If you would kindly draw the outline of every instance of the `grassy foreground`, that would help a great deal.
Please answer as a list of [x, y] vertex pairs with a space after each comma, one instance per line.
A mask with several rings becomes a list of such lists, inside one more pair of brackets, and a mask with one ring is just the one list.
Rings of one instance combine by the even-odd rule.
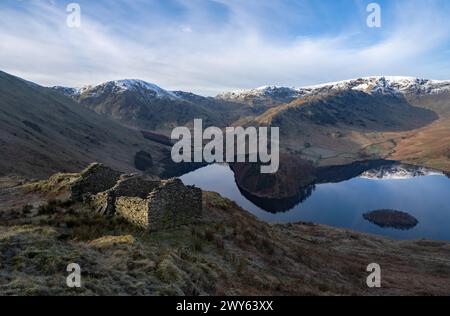
[[[261, 222], [232, 202], [214, 193], [204, 193], [204, 216], [198, 223], [173, 231], [151, 234], [142, 231], [117, 218], [106, 218], [95, 214], [82, 204], [50, 202], [44, 205], [40, 199], [41, 207], [24, 206], [19, 210], [0, 209], [0, 295], [397, 295], [448, 295], [450, 291], [450, 243], [423, 241], [398, 241], [305, 223], [285, 225], [271, 225]], [[72, 290], [66, 286], [66, 266], [72, 262], [80, 264], [82, 271], [82, 288]], [[366, 267], [374, 262], [382, 266], [382, 289], [369, 289], [366, 284]], [[14, 199], [19, 201], [25, 198], [15, 193]], [[3, 188], [0, 200], [7, 195]]]

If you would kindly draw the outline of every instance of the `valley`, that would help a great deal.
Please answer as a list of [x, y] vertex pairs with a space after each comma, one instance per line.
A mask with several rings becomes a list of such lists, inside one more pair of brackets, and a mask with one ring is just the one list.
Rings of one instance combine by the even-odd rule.
[[[272, 86], [226, 93], [207, 98], [190, 93], [179, 91], [170, 92], [151, 84], [136, 80], [122, 80], [78, 89], [58, 87], [52, 88], [73, 99], [81, 105], [130, 128], [141, 130], [145, 133], [156, 133], [170, 137], [171, 129], [177, 126], [193, 127], [194, 118], [202, 118], [207, 126], [215, 126], [222, 128], [229, 126], [280, 126], [281, 136], [281, 152], [312, 162], [317, 166], [327, 166], [347, 164], [357, 161], [383, 158], [422, 164], [444, 170], [449, 168], [445, 158], [448, 141], [437, 144], [432, 140], [448, 136], [446, 128], [450, 115], [450, 83], [446, 81], [436, 81], [406, 77], [368, 77], [303, 88], [289, 88]], [[429, 143], [417, 152], [413, 145], [420, 146], [423, 140]]]
[[[1, 137], [3, 159], [0, 163], [0, 174], [44, 177], [59, 171], [76, 171], [92, 161], [102, 162], [122, 171], [135, 171], [165, 177], [178, 176], [205, 164], [199, 163], [175, 164], [171, 158], [171, 148], [175, 142], [170, 139], [172, 128], [182, 126], [192, 130], [194, 119], [203, 119], [203, 127], [216, 126], [220, 128], [241, 124], [245, 127], [280, 127], [280, 169], [275, 175], [268, 175], [266, 180], [258, 179], [255, 183], [266, 182], [267, 189], [254, 191], [250, 183], [258, 166], [253, 163], [232, 165], [238, 185], [253, 195], [272, 198], [285, 198], [296, 195], [300, 189], [316, 181], [316, 173], [320, 168], [337, 167], [365, 161], [393, 160], [450, 172], [449, 158], [450, 148], [450, 82], [401, 77], [370, 77], [302, 88], [287, 88], [271, 86], [245, 91], [226, 93], [213, 97], [204, 97], [181, 91], [168, 91], [140, 80], [118, 80], [79, 89], [63, 87], [45, 88], [1, 72], [1, 80], [3, 127]], [[293, 185], [290, 181], [293, 177], [298, 178]]]
[[[446, 201], [450, 168], [450, 82], [401, 77], [371, 77], [303, 88], [266, 87], [205, 97], [182, 91], [170, 91], [140, 80], [118, 80], [83, 88], [43, 87], [8, 74], [0, 72], [0, 290], [0, 294], [55, 295], [420, 295], [446, 295], [449, 291], [450, 260], [449, 243]], [[203, 200], [201, 216], [178, 227], [150, 233], [119, 217], [101, 215], [85, 200], [73, 201], [59, 190], [79, 177], [79, 172], [94, 161], [114, 169], [113, 175], [128, 173], [119, 180], [126, 181], [138, 175], [150, 181], [165, 183], [163, 179], [179, 177], [188, 184], [200, 185]], [[206, 127], [215, 126], [222, 130], [229, 126], [280, 127], [280, 167], [278, 173], [261, 175], [259, 163], [233, 163], [229, 165], [209, 165], [205, 162], [178, 164], [171, 159], [172, 141], [170, 135], [174, 127], [193, 128], [194, 119], [202, 119]], [[402, 220], [417, 218], [417, 225], [401, 231], [386, 230], [383, 219], [365, 220], [364, 213], [390, 209], [401, 209]], [[85, 268], [86, 286], [78, 291], [64, 286], [65, 263], [77, 261]], [[151, 197], [137, 197], [140, 187], [117, 201], [134, 206], [125, 211], [132, 220], [144, 204], [151, 212]], [[384, 283], [382, 289], [371, 289], [365, 286], [366, 266], [375, 261], [383, 266]], [[157, 200], [164, 205], [182, 200], [180, 196], [172, 193]], [[111, 190], [97, 198], [117, 198]]]

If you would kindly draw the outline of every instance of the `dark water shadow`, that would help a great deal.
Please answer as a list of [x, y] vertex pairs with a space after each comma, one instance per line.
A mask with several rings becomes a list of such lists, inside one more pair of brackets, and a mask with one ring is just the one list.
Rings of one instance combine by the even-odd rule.
[[283, 212], [287, 212], [295, 207], [299, 204], [307, 200], [313, 193], [316, 188], [316, 185], [311, 185], [304, 188], [299, 191], [297, 195], [287, 198], [280, 199], [259, 197], [248, 192], [244, 190], [237, 184], [238, 189], [245, 198], [250, 201], [257, 206], [266, 211], [274, 214]]

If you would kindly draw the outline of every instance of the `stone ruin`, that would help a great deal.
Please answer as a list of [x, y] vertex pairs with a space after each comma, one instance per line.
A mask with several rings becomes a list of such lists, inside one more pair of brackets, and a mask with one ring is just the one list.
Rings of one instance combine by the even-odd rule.
[[92, 195], [105, 191], [114, 186], [121, 177], [121, 173], [97, 163], [93, 163], [80, 173], [75, 182], [70, 185], [71, 196], [74, 201], [84, 201]]
[[180, 179], [163, 180], [148, 178], [137, 174], [125, 175], [100, 164], [96, 163], [89, 166], [71, 186], [72, 200], [87, 202], [95, 211], [108, 216], [120, 216], [135, 225], [150, 231], [157, 231], [171, 229], [194, 222], [202, 215], [202, 190], [192, 186], [185, 186]]

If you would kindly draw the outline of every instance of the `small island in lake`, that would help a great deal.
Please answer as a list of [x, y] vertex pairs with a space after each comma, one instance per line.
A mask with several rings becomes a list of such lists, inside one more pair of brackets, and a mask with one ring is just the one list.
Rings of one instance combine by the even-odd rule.
[[393, 228], [401, 230], [409, 230], [417, 226], [419, 222], [416, 218], [411, 215], [407, 213], [395, 210], [384, 209], [382, 210], [377, 210], [367, 213], [363, 214], [364, 219], [373, 223], [374, 224], [383, 228]]

